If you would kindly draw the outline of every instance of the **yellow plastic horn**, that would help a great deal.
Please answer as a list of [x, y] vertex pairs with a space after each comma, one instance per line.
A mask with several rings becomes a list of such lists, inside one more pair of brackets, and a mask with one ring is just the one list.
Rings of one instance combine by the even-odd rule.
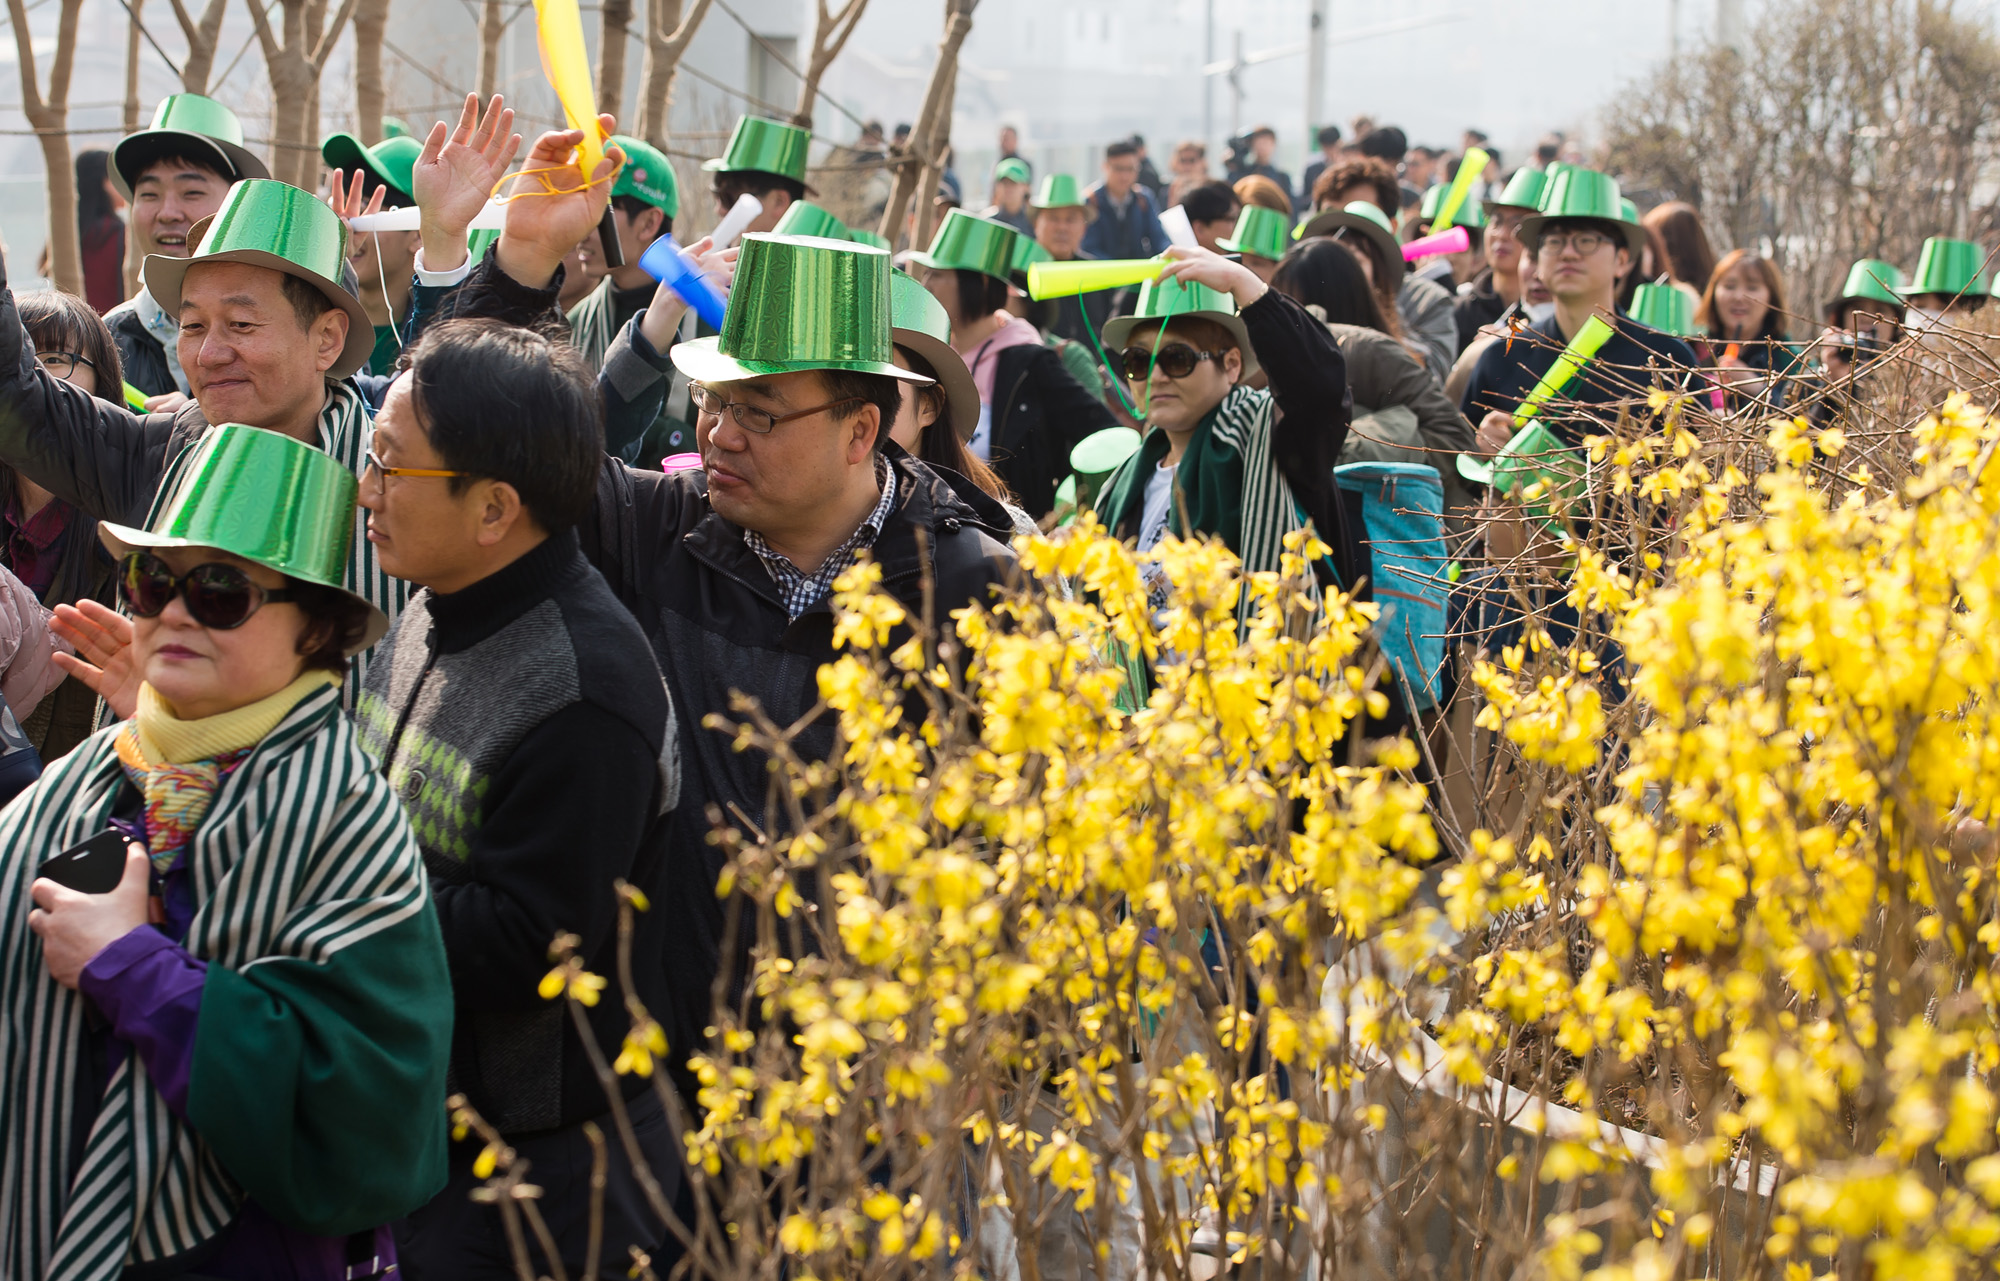
[[1155, 279], [1168, 261], [1164, 256], [1140, 260], [1090, 260], [1035, 262], [1028, 267], [1028, 294], [1037, 301], [1078, 295], [1087, 292], [1128, 287]]
[[1490, 161], [1489, 153], [1474, 146], [1465, 153], [1452, 183], [1442, 199], [1437, 216], [1430, 224], [1429, 230], [1434, 234], [1444, 231], [1453, 225], [1452, 220], [1464, 203], [1474, 182], [1482, 176]]
[[584, 40], [578, 0], [535, 0], [538, 42], [546, 78], [557, 95], [571, 128], [580, 129], [584, 135], [580, 148], [579, 166], [586, 182], [604, 155], [604, 138], [598, 118], [588, 56]]

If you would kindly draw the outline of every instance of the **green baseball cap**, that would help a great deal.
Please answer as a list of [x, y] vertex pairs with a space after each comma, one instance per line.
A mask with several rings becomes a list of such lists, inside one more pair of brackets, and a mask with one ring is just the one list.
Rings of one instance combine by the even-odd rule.
[[188, 242], [195, 246], [189, 258], [149, 255], [143, 264], [146, 286], [168, 317], [178, 317], [186, 271], [204, 262], [240, 262], [264, 267], [308, 281], [350, 318], [343, 352], [327, 375], [343, 379], [366, 365], [375, 344], [372, 323], [358, 298], [341, 285], [348, 240], [344, 221], [313, 194], [279, 181], [252, 178], [232, 185], [217, 213], [192, 225]]
[[1973, 242], [1933, 236], [1924, 242], [1916, 271], [1909, 284], [1898, 287], [1895, 292], [1905, 298], [1926, 294], [1937, 294], [1953, 297], [1986, 295], [1987, 287], [1981, 279], [1987, 255], [1982, 247]]
[[1538, 209], [1540, 199], [1546, 188], [1548, 177], [1543, 171], [1524, 166], [1512, 174], [1498, 198], [1484, 202], [1487, 212], [1500, 207]]
[[1629, 314], [1638, 323], [1664, 333], [1680, 337], [1688, 337], [1697, 334], [1694, 322], [1694, 302], [1685, 291], [1672, 284], [1642, 283], [1635, 290]]
[[178, 157], [210, 165], [232, 182], [247, 178], [269, 178], [269, 170], [264, 161], [244, 148], [242, 127], [236, 115], [220, 102], [201, 95], [184, 93], [170, 95], [160, 101], [148, 128], [125, 136], [113, 147], [111, 176], [120, 193], [130, 201], [133, 187], [147, 168], [162, 158]]
[[1536, 252], [1542, 226], [1554, 219], [1589, 219], [1610, 224], [1623, 239], [1628, 250], [1636, 259], [1647, 244], [1644, 230], [1635, 218], [1627, 219], [1617, 181], [1609, 175], [1571, 165], [1552, 179], [1543, 193], [1543, 202], [1537, 213], [1523, 219], [1515, 234], [1525, 251]]
[[399, 117], [385, 115], [381, 119], [381, 132], [384, 139], [413, 136], [409, 126]]
[[1897, 291], [1905, 284], [1905, 276], [1895, 265], [1883, 260], [1865, 258], [1852, 263], [1840, 292], [1825, 308], [1829, 316], [1849, 302], [1867, 300], [1889, 304], [1899, 309], [1904, 305]]
[[611, 192], [612, 198], [629, 195], [657, 208], [670, 220], [677, 215], [679, 206], [678, 183], [671, 164], [666, 155], [645, 141], [628, 135], [612, 134], [607, 141], [625, 151], [626, 161], [614, 181]]
[[819, 205], [801, 200], [791, 204], [773, 229], [774, 234], [818, 237], [836, 240], [851, 239], [848, 229], [837, 217]]
[[358, 482], [354, 474], [330, 455], [282, 433], [235, 424], [214, 427], [199, 440], [176, 488], [144, 530], [103, 521], [97, 529], [102, 543], [117, 556], [140, 550], [191, 547], [210, 548], [231, 553], [297, 580], [337, 590], [367, 607], [369, 623], [360, 639], [345, 651], [350, 656], [374, 645], [389, 629], [385, 613], [345, 586], [344, 567], [355, 531]]
[[1031, 208], [1038, 210], [1073, 207], [1088, 208], [1076, 178], [1070, 174], [1052, 173], [1044, 176], [1034, 199], [1029, 202]]
[[1150, 281], [1141, 287], [1135, 315], [1114, 317], [1104, 325], [1101, 336], [1107, 351], [1122, 350], [1134, 329], [1143, 324], [1181, 318], [1202, 319], [1221, 325], [1236, 338], [1242, 361], [1242, 377], [1248, 379], [1259, 367], [1247, 330], [1238, 312], [1232, 296], [1201, 284], [1168, 277]]
[[918, 384], [933, 381], [892, 363], [890, 256], [886, 250], [845, 241], [755, 233], [744, 236], [721, 334], [675, 343], [670, 352], [674, 365], [695, 382], [710, 383], [829, 368], [883, 375]]
[[946, 397], [946, 417], [961, 441], [969, 441], [977, 430], [981, 404], [977, 386], [962, 356], [950, 344], [950, 320], [942, 305], [923, 285], [902, 271], [892, 271], [890, 280], [893, 342], [923, 358], [931, 367]]
[[804, 128], [771, 119], [746, 115], [739, 119], [723, 157], [704, 162], [704, 171], [725, 173], [746, 172], [771, 173], [805, 185], [811, 134]]
[[1017, 157], [1008, 157], [997, 162], [992, 176], [994, 181], [1012, 181], [1026, 186], [1031, 182], [1031, 173], [1025, 161]]
[[1230, 238], [1217, 240], [1217, 246], [1227, 251], [1275, 260], [1282, 258], [1289, 245], [1289, 229], [1287, 217], [1273, 210], [1257, 205], [1244, 205], [1240, 211]]
[[[1484, 210], [1478, 202], [1463, 199], [1454, 214], [1450, 225], [1472, 228], [1483, 228], [1486, 224]], [[1420, 219], [1426, 227], [1437, 217], [1449, 188], [1443, 184], [1435, 184], [1425, 192], [1419, 212]]]
[[1009, 280], [1019, 233], [1011, 226], [969, 214], [961, 209], [950, 209], [946, 214], [927, 251], [912, 254], [910, 260], [933, 270], [959, 269], [975, 271], [1005, 281]]
[[414, 165], [423, 152], [423, 144], [408, 136], [387, 138], [372, 147], [366, 147], [351, 133], [337, 132], [327, 136], [320, 147], [323, 160], [328, 167], [352, 173], [358, 170], [369, 177], [365, 189], [371, 194], [377, 184], [389, 189], [384, 201], [384, 208], [410, 207], [417, 204], [412, 190]]
[[1367, 238], [1376, 251], [1379, 261], [1399, 270], [1403, 261], [1401, 247], [1388, 216], [1371, 201], [1352, 201], [1340, 210], [1323, 210], [1306, 219], [1293, 232], [1294, 240], [1301, 240], [1319, 236], [1330, 236], [1342, 230], [1355, 232]]

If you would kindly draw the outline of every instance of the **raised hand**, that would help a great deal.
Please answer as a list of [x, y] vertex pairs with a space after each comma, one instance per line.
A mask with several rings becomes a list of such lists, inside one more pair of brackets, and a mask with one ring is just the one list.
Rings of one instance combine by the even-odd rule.
[[516, 155], [522, 138], [511, 131], [515, 112], [505, 106], [503, 96], [495, 94], [482, 114], [477, 95], [469, 93], [456, 126], [449, 129], [444, 121], [434, 124], [413, 170], [413, 194], [420, 208], [424, 265], [430, 271], [449, 271], [464, 262], [467, 231]]
[[386, 186], [378, 185], [372, 196], [364, 198], [365, 172], [358, 169], [348, 176], [342, 169], [334, 169], [327, 203], [344, 221], [357, 217], [380, 212], [387, 194]]
[[[535, 179], [517, 178], [531, 194], [508, 202], [504, 228], [495, 252], [498, 265], [514, 280], [534, 288], [547, 288], [563, 258], [596, 229], [610, 198], [609, 175], [625, 160], [621, 149], [607, 146], [605, 158], [588, 177], [582, 173], [576, 150], [584, 136], [580, 129], [543, 133], [528, 155], [523, 172], [541, 171]], [[613, 116], [600, 115], [599, 123], [607, 135], [616, 126]]]
[[[662, 283], [657, 289], [641, 321], [641, 332], [657, 351], [665, 351], [688, 308], [679, 294]], [[732, 283], [740, 248], [714, 250], [712, 237], [704, 237], [683, 249], [698, 262], [703, 275], [726, 297]]]
[[1160, 279], [1175, 278], [1185, 282], [1199, 283], [1233, 296], [1239, 308], [1246, 307], [1263, 296], [1269, 287], [1245, 266], [1206, 249], [1172, 246], [1165, 253], [1172, 261], [1160, 272]]
[[94, 600], [84, 599], [74, 605], [62, 604], [55, 606], [51, 625], [57, 634], [72, 645], [76, 654], [56, 652], [53, 659], [64, 671], [97, 693], [120, 721], [134, 716], [141, 677], [131, 647], [133, 632], [132, 621]]

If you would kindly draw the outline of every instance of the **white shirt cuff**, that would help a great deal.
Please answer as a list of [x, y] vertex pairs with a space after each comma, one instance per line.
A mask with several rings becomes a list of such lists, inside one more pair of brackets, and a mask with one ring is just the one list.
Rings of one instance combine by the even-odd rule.
[[444, 271], [431, 271], [426, 268], [421, 247], [415, 254], [414, 268], [417, 281], [425, 286], [446, 287], [454, 286], [464, 281], [470, 274], [474, 264], [469, 253], [458, 268]]

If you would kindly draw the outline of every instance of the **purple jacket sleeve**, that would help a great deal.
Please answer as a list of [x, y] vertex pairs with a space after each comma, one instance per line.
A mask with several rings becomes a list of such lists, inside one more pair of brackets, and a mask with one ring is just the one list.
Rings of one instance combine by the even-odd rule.
[[165, 1102], [177, 1117], [185, 1118], [191, 1071], [206, 965], [151, 926], [139, 926], [106, 947], [86, 964], [79, 977], [79, 990], [94, 1003], [110, 1023], [114, 1034], [135, 1049]]

